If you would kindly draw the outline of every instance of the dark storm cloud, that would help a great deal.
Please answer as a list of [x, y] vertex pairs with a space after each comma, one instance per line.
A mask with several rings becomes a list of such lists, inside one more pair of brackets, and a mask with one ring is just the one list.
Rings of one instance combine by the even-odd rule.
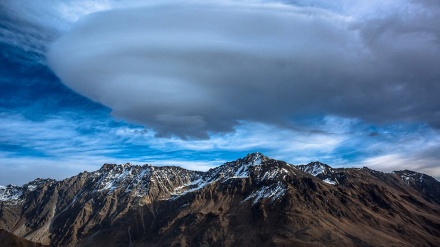
[[161, 136], [176, 135], [183, 138], [208, 138], [210, 133], [231, 132], [240, 120], [287, 126], [293, 121], [311, 116], [330, 114], [378, 123], [401, 121], [425, 122], [440, 127], [440, 71], [437, 67], [440, 63], [439, 23], [438, 6], [427, 1], [422, 2], [396, 1], [403, 7], [383, 9], [376, 15], [361, 12], [345, 13], [324, 9], [278, 4], [166, 4], [135, 8], [117, 9], [90, 15], [82, 19], [52, 46], [47, 58], [51, 67], [64, 83], [76, 91], [111, 108], [114, 116], [151, 127]]

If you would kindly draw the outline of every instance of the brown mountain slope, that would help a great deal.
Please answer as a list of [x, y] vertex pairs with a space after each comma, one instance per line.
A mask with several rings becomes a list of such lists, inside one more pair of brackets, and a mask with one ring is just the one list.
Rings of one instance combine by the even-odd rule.
[[317, 162], [304, 166], [295, 167], [284, 162], [271, 159], [256, 152], [234, 162], [230, 162], [204, 173], [190, 171], [175, 167], [127, 166], [106, 165], [97, 172], [81, 174], [61, 182], [37, 180], [22, 187], [3, 189], [3, 200], [0, 204], [0, 226], [29, 239], [42, 239], [54, 246], [440, 246], [440, 207], [438, 193], [439, 182], [431, 177], [408, 171], [387, 174], [365, 168], [335, 169]]
[[2, 197], [7, 200], [0, 201], [0, 226], [13, 233], [36, 242], [58, 246], [68, 245], [73, 246], [83, 235], [98, 229], [103, 225], [111, 223], [119, 218], [124, 216], [130, 208], [149, 203], [155, 200], [168, 197], [175, 187], [190, 183], [199, 173], [176, 167], [163, 167], [120, 165], [120, 166], [106, 164], [100, 170], [91, 173], [85, 172], [59, 182], [48, 179], [38, 179], [21, 187], [9, 186], [3, 189], [3, 194], [10, 194]]
[[[295, 176], [286, 176], [278, 183], [256, 181], [251, 178], [238, 178], [209, 185], [198, 191], [179, 198], [171, 203], [167, 201], [159, 201], [147, 206], [138, 208], [119, 221], [82, 241], [80, 246], [266, 246], [440, 246], [440, 207], [420, 198], [414, 190], [402, 190], [378, 179], [367, 170], [356, 170], [349, 173], [346, 180], [356, 181], [355, 185], [343, 185], [335, 186], [326, 184], [317, 179], [299, 173]], [[285, 186], [286, 193], [277, 198], [276, 189]], [[400, 183], [391, 176], [391, 181]], [[155, 215], [150, 208], [157, 209]], [[258, 197], [265, 193], [267, 197]]]
[[41, 244], [32, 242], [23, 238], [21, 238], [17, 236], [2, 229], [0, 229], [0, 246], [9, 247], [43, 247], [43, 245]]

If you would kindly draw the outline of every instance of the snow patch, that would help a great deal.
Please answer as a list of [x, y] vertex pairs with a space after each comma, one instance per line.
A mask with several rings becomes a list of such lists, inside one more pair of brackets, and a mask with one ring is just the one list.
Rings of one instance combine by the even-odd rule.
[[28, 185], [27, 187], [28, 191], [35, 191], [37, 187], [36, 185]]
[[314, 164], [313, 166], [308, 167], [305, 171], [310, 174], [314, 176], [316, 176], [320, 174], [324, 173], [325, 169], [326, 168], [321, 165]]
[[7, 185], [9, 186], [0, 186], [0, 201], [5, 201], [18, 203], [21, 196], [22, 196], [23, 192], [21, 187], [16, 186], [12, 185]]
[[264, 199], [271, 199], [271, 202], [273, 202], [280, 198], [285, 194], [287, 190], [285, 186], [280, 182], [278, 182], [275, 184], [267, 186], [263, 186], [259, 189], [253, 192], [241, 202], [244, 202], [249, 200], [253, 200], [253, 204], [255, 204], [260, 201]]
[[149, 181], [152, 170], [152, 168], [148, 166], [146, 167], [135, 167], [128, 164], [116, 166], [108, 171], [98, 172], [94, 173], [94, 179], [98, 179], [95, 191], [100, 192], [106, 191], [109, 194], [119, 188], [123, 188], [125, 192], [130, 192], [139, 197], [145, 196], [146, 192], [144, 191], [148, 190], [148, 186], [141, 186], [145, 184], [145, 181]]
[[328, 184], [335, 185], [337, 184], [336, 181], [331, 180], [330, 178], [327, 178], [323, 180], [322, 181]]
[[[407, 172], [405, 172], [400, 176], [403, 181], [408, 184], [410, 184], [411, 181], [414, 181], [414, 178], [416, 174]], [[423, 176], [422, 176], [420, 178], [423, 182]]]
[[[186, 194], [190, 192], [196, 191], [204, 187], [210, 183], [208, 182], [207, 182], [201, 178], [198, 179], [185, 185], [177, 187], [171, 195], [175, 197], [171, 198], [172, 199], [176, 199], [176, 198]], [[185, 190], [182, 189], [187, 188], [190, 187], [189, 189]]]

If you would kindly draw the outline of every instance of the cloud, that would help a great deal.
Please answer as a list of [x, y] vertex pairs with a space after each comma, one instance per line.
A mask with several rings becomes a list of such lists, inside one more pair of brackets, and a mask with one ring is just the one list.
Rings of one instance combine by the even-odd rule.
[[[93, 12], [101, 11], [115, 7], [119, 5], [117, 0], [95, 0], [91, 1], [85, 0], [47, 0], [43, 1], [23, 0], [19, 1], [11, 0], [2, 0], [0, 3], [0, 9], [2, 13], [0, 31], [0, 49], [2, 49], [2, 55], [9, 60], [17, 60], [23, 64], [31, 62], [35, 62], [45, 66], [45, 54], [47, 50], [47, 46], [57, 38], [62, 33], [69, 29], [73, 23], [77, 21], [80, 17]], [[15, 46], [15, 50], [10, 48]]]
[[103, 160], [95, 159], [98, 157], [92, 157], [96, 160], [92, 161], [85, 159], [66, 158], [58, 159], [53, 159], [30, 157], [22, 156], [24, 157], [10, 157], [0, 154], [0, 185], [6, 185], [10, 184], [19, 185], [30, 182], [37, 178], [48, 178], [60, 180], [77, 174], [84, 171], [93, 171], [99, 169], [100, 165], [104, 164], [105, 162], [98, 163]]
[[[403, 153], [392, 153], [384, 155], [372, 157], [366, 159], [361, 162], [359, 166], [365, 166], [377, 170], [385, 172], [397, 171], [405, 169], [415, 171], [426, 174], [432, 176], [438, 180], [440, 180], [440, 169], [438, 165], [438, 155], [434, 156], [423, 156], [423, 152], [429, 152], [429, 150], [425, 150], [415, 154], [407, 155]], [[436, 149], [437, 151], [439, 147], [437, 145]]]
[[[20, 184], [30, 181], [38, 177], [46, 177], [61, 179], [75, 175], [85, 170], [90, 171], [97, 170], [104, 163], [121, 163], [164, 165], [175, 165], [194, 170], [205, 170], [242, 157], [251, 152], [259, 151], [270, 157], [294, 164], [304, 164], [317, 159], [334, 167], [349, 166], [367, 166], [382, 171], [409, 169], [427, 173], [432, 176], [439, 177], [440, 170], [438, 166], [440, 142], [440, 133], [424, 125], [393, 125], [378, 127], [368, 125], [358, 120], [330, 116], [315, 119], [307, 124], [309, 129], [294, 130], [260, 123], [242, 122], [230, 134], [214, 134], [210, 140], [170, 138], [157, 138], [151, 130], [99, 118], [81, 118], [78, 114], [47, 117], [43, 120], [31, 120], [18, 115], [0, 114], [2, 121], [0, 125], [0, 185], [5, 185], [9, 183]], [[371, 136], [372, 131], [377, 134]]]
[[[259, 151], [271, 157], [296, 164], [319, 160], [334, 166], [370, 166], [383, 172], [407, 168], [440, 177], [438, 165], [440, 104], [440, 71], [436, 68], [440, 63], [439, 32], [438, 27], [440, 6], [436, 1], [422, 0], [300, 1], [182, 1], [49, 1], [40, 2], [4, 0], [0, 4], [5, 13], [1, 18], [0, 39], [3, 57], [15, 61], [17, 54], [8, 45], [22, 49], [25, 62], [36, 53], [36, 61], [46, 54], [48, 63], [67, 86], [90, 99], [111, 108], [113, 116], [122, 122], [109, 118], [107, 108], [91, 106], [89, 101], [70, 96], [63, 90], [52, 90], [45, 81], [58, 85], [58, 81], [30, 67], [29, 78], [2, 78], [10, 85], [22, 83], [24, 89], [3, 87], [8, 105], [0, 115], [0, 174], [17, 174], [10, 178], [0, 177], [0, 184], [27, 182], [36, 176], [62, 178], [73, 175], [83, 170], [97, 170], [104, 162], [164, 165], [180, 165], [193, 169], [206, 169], [243, 156], [248, 152]], [[24, 90], [31, 92], [34, 98], [23, 97]], [[55, 39], [48, 54], [45, 48]], [[24, 101], [18, 108], [17, 99]]]
[[[240, 121], [256, 122], [292, 128], [292, 122], [313, 116], [332, 115], [361, 119], [374, 123], [387, 123], [397, 121], [418, 121], [440, 126], [440, 101], [437, 96], [440, 92], [440, 72], [436, 67], [440, 62], [440, 49], [439, 38], [437, 8], [426, 8], [419, 4], [411, 4], [411, 13], [404, 8], [388, 9], [376, 17], [361, 9], [352, 15], [318, 7], [313, 8], [284, 4], [246, 3], [210, 3], [202, 4], [177, 2], [170, 4], [158, 4], [141, 7], [115, 9], [91, 14], [81, 19], [66, 33], [52, 45], [47, 57], [50, 66], [66, 85], [81, 94], [112, 109], [114, 116], [155, 129], [159, 137], [176, 135], [181, 138], [208, 138], [213, 133], [225, 133], [233, 131]], [[408, 5], [409, 1], [399, 1]]]

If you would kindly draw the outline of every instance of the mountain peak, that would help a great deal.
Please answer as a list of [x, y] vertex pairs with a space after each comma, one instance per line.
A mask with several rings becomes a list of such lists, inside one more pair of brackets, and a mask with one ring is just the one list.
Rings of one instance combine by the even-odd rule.
[[101, 170], [108, 170], [112, 169], [118, 165], [116, 164], [105, 163], [100, 169]]
[[[0, 227], [27, 237], [32, 240], [56, 246], [81, 246], [83, 242], [90, 246], [105, 246], [117, 240], [124, 246], [153, 246], [159, 244], [155, 240], [160, 239], [162, 245], [172, 245], [183, 239], [196, 246], [201, 244], [200, 238], [191, 240], [194, 232], [200, 232], [208, 244], [213, 239], [222, 239], [211, 245], [243, 245], [243, 239], [235, 236], [246, 236], [245, 245], [259, 244], [263, 246], [271, 246], [280, 241], [290, 246], [297, 240], [315, 242], [318, 238], [326, 245], [332, 246], [368, 244], [379, 247], [390, 238], [374, 242], [381, 232], [385, 232], [397, 240], [390, 245], [397, 245], [408, 242], [407, 247], [421, 241], [421, 245], [434, 246], [438, 241], [438, 228], [440, 217], [435, 213], [440, 203], [440, 183], [427, 175], [408, 171], [397, 171], [392, 174], [371, 171], [360, 168], [333, 168], [318, 161], [299, 166], [291, 165], [285, 162], [269, 158], [257, 152], [203, 172], [193, 171], [174, 166], [124, 165], [105, 164], [97, 171], [87, 172], [61, 181], [38, 179], [22, 186], [0, 186]], [[344, 229], [366, 229], [370, 235], [366, 235], [363, 231], [338, 232], [331, 229]], [[394, 228], [382, 223], [397, 221]], [[262, 243], [262, 239], [277, 241]], [[328, 224], [332, 227], [327, 229], [322, 226]], [[409, 242], [418, 236], [418, 241]], [[304, 222], [316, 222], [311, 225]], [[223, 242], [227, 236], [229, 242]], [[408, 208], [412, 214], [406, 213]], [[292, 233], [285, 231], [293, 229]]]
[[306, 165], [298, 165], [297, 168], [302, 171], [318, 178], [322, 180], [323, 182], [334, 185], [339, 183], [338, 179], [333, 168], [326, 164], [322, 163], [318, 161], [314, 161]]
[[117, 168], [127, 168], [132, 167], [137, 165], [133, 165], [129, 163], [121, 164], [114, 164], [106, 163], [99, 169], [102, 170], [111, 170]]
[[291, 172], [296, 169], [295, 167], [290, 165], [283, 161], [279, 161], [269, 158], [261, 153], [255, 152], [256, 153], [251, 153], [242, 158], [238, 159], [235, 161], [228, 162], [218, 167], [210, 169], [205, 175], [204, 178], [205, 181], [211, 183], [215, 181], [227, 181], [231, 179], [235, 179], [250, 178], [251, 180], [258, 181], [273, 180], [280, 176], [285, 175]]
[[310, 162], [310, 163], [306, 165], [301, 165], [297, 166], [299, 169], [314, 176], [317, 176], [321, 174], [325, 175], [332, 172], [333, 169], [329, 165], [322, 163], [318, 161]]
[[23, 192], [21, 187], [10, 184], [11, 185], [4, 186], [0, 186], [0, 201], [14, 201], [19, 199]]
[[257, 165], [262, 164], [260, 163], [264, 160], [270, 159], [268, 157], [259, 152], [253, 152], [255, 153], [250, 153], [245, 156], [244, 158], [238, 159], [239, 160], [244, 161], [246, 163], [251, 163], [255, 165]]

